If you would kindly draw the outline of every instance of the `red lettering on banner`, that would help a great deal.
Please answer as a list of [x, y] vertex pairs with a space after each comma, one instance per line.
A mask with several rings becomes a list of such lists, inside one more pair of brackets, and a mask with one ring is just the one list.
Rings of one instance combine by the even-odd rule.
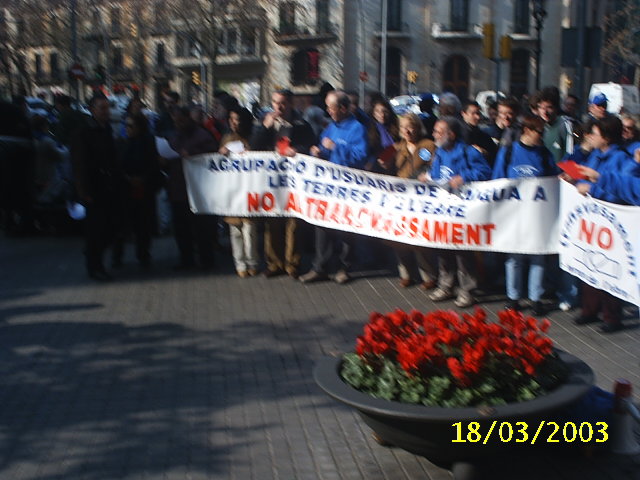
[[431, 239], [429, 231], [429, 221], [427, 220], [425, 220], [422, 229], [422, 237], [427, 241], [431, 241]]
[[285, 211], [290, 211], [292, 210], [302, 215], [302, 211], [300, 206], [298, 197], [294, 192], [290, 192], [288, 196], [287, 203], [286, 208], [285, 206]]
[[482, 226], [482, 227], [486, 234], [486, 241], [485, 243], [490, 246], [492, 242], [491, 237], [491, 233], [495, 228], [495, 224], [487, 224]]
[[255, 211], [259, 211], [260, 209], [260, 198], [258, 193], [253, 193], [249, 192], [247, 195], [248, 207], [248, 211], [250, 212]]
[[601, 249], [608, 250], [612, 248], [613, 244], [613, 235], [611, 231], [608, 227], [601, 227], [592, 222], [589, 222], [584, 219], [581, 219], [579, 235], [579, 239], [591, 245], [594, 243], [594, 233], [597, 244]]
[[339, 224], [340, 222], [339, 214], [342, 206], [340, 203], [335, 203], [331, 212], [326, 218], [327, 221], [331, 221]]
[[274, 195], [270, 192], [268, 192], [263, 195], [261, 203], [263, 210], [267, 212], [273, 209], [275, 205], [275, 199]]
[[455, 223], [451, 225], [452, 230], [451, 231], [451, 240], [453, 244], [463, 244], [464, 242], [462, 229], [463, 225], [459, 223]]
[[328, 205], [328, 202], [324, 200], [318, 200], [317, 199], [316, 204], [318, 208], [317, 209], [316, 219], [324, 219], [325, 217]]
[[449, 228], [448, 228], [450, 224], [447, 222], [434, 221], [434, 236], [433, 241], [436, 242], [449, 243]]
[[480, 225], [474, 225], [470, 224], [468, 225], [467, 226], [467, 243], [470, 244], [480, 245]]
[[[608, 227], [604, 227], [599, 230], [598, 235], [597, 242], [599, 247], [603, 249], [607, 250], [611, 249], [613, 242], [613, 236], [611, 231]], [[604, 236], [604, 241], [603, 239]]]
[[261, 197], [259, 193], [253, 193], [251, 192], [247, 194], [248, 210], [250, 212], [263, 210], [267, 212], [272, 210], [275, 206], [275, 197], [271, 192], [267, 192]]
[[353, 224], [353, 220], [352, 217], [353, 213], [351, 207], [348, 205], [345, 207], [344, 216], [345, 223], [351, 226]]
[[593, 235], [595, 226], [594, 222], [589, 222], [590, 226], [585, 219], [581, 219], [579, 236], [579, 240], [583, 240], [590, 244], [592, 244]]

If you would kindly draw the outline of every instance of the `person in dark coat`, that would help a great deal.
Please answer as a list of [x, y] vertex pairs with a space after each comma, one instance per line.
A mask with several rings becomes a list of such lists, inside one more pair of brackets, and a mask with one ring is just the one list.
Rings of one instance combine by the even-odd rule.
[[[148, 118], [141, 112], [128, 115], [125, 121], [126, 139], [119, 143], [119, 152], [125, 181], [124, 196], [124, 217], [125, 225], [124, 233], [133, 232], [136, 246], [136, 257], [141, 267], [149, 268], [151, 259], [150, 250], [155, 218], [155, 195], [161, 184], [161, 176], [159, 164], [159, 157], [153, 135], [150, 133]], [[114, 265], [120, 265], [122, 261], [124, 242], [120, 241], [114, 249]]]
[[178, 270], [191, 269], [195, 267], [195, 251], [199, 254], [200, 266], [203, 270], [211, 270], [214, 266], [215, 260], [214, 249], [216, 238], [217, 217], [213, 215], [197, 215], [191, 212], [188, 200], [186, 183], [183, 170], [183, 158], [203, 153], [213, 153], [218, 151], [218, 143], [212, 135], [203, 127], [195, 123], [190, 114], [190, 109], [186, 107], [172, 107], [171, 114], [176, 130], [175, 134], [169, 138], [169, 143], [172, 149], [179, 153], [180, 157], [167, 161], [165, 167], [168, 176], [167, 189], [172, 210], [173, 226], [175, 239], [180, 253], [180, 263], [174, 268]]
[[123, 176], [117, 157], [115, 142], [110, 122], [110, 111], [108, 99], [102, 95], [95, 95], [88, 104], [92, 115], [87, 124], [76, 130], [72, 138], [71, 147], [71, 157], [76, 190], [79, 200], [86, 208], [85, 227], [86, 231], [85, 244], [86, 266], [89, 276], [94, 279], [102, 281], [112, 279], [104, 267], [103, 260], [104, 252], [115, 239], [114, 235], [119, 231], [121, 224]]
[[463, 121], [462, 126], [462, 132], [465, 143], [472, 146], [482, 153], [489, 166], [493, 168], [494, 163], [497, 152], [497, 147], [490, 135], [481, 130], [479, 126], [482, 117], [480, 105], [474, 101], [465, 101], [462, 107], [461, 113]]
[[[280, 146], [278, 153], [287, 156], [294, 156], [298, 153], [307, 154], [310, 148], [316, 141], [315, 133], [309, 123], [305, 121], [300, 113], [293, 108], [293, 93], [289, 90], [283, 89], [272, 93], [272, 106], [274, 111], [265, 116], [260, 126], [255, 130], [251, 140], [251, 150], [260, 151], [271, 151]], [[294, 218], [282, 218], [269, 218], [265, 220], [265, 233], [264, 242], [265, 258], [267, 265], [264, 275], [269, 278], [286, 273], [293, 278], [297, 278], [301, 255], [298, 238], [298, 221]]]

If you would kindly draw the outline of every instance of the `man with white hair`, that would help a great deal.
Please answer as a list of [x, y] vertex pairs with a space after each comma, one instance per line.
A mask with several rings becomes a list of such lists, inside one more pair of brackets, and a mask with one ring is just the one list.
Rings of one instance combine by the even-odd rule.
[[[325, 159], [335, 164], [353, 168], [362, 169], [366, 164], [368, 149], [366, 128], [355, 118], [350, 108], [351, 104], [348, 94], [341, 91], [330, 91], [325, 98], [328, 113], [333, 121], [325, 128], [320, 137], [320, 145], [311, 147], [310, 152], [313, 156]], [[315, 226], [315, 254], [311, 270], [300, 277], [300, 282], [307, 283], [328, 279], [327, 268], [334, 255], [335, 243], [340, 242], [340, 252], [339, 257], [340, 267], [334, 278], [337, 283], [342, 284], [348, 282], [350, 278], [347, 272], [352, 263], [354, 234]]]
[[[461, 126], [459, 121], [452, 117], [441, 117], [434, 126], [434, 140], [437, 148], [431, 170], [431, 179], [453, 191], [457, 190], [464, 184], [468, 182], [488, 180], [491, 175], [491, 170], [487, 162], [479, 151], [461, 141]], [[438, 249], [439, 267], [438, 287], [428, 296], [433, 301], [443, 301], [454, 297], [454, 287], [457, 276], [458, 284], [458, 291], [454, 302], [457, 307], [462, 308], [468, 307], [476, 303], [470, 291], [477, 287], [477, 280], [474, 265], [474, 256], [472, 251]]]

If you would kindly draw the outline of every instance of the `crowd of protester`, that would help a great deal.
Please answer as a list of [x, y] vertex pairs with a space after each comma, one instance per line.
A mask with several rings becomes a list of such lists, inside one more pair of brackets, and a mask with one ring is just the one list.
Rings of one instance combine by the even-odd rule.
[[[607, 98], [601, 94], [590, 100], [585, 118], [578, 118], [579, 98], [569, 95], [562, 103], [558, 89], [550, 86], [529, 97], [526, 106], [511, 97], [481, 105], [446, 92], [437, 100], [426, 94], [420, 103], [421, 112], [396, 115], [388, 99], [378, 92], [368, 96], [366, 113], [358, 104], [358, 95], [324, 86], [318, 99], [297, 99], [289, 89], [273, 91], [269, 113], [251, 112], [226, 92], [217, 92], [210, 114], [199, 105], [184, 105], [176, 92], [164, 92], [160, 114], [152, 116], [140, 98], [133, 98], [118, 126], [111, 125], [108, 99], [98, 93], [89, 102], [90, 117], [72, 108], [69, 96], [56, 97], [57, 123], [37, 114], [28, 119], [23, 104], [1, 103], [2, 135], [15, 140], [3, 142], [1, 209], [4, 226], [9, 233], [33, 226], [37, 206], [57, 201], [84, 206], [86, 272], [92, 279], [105, 282], [113, 277], [104, 265], [109, 251], [113, 268], [122, 264], [128, 238], [134, 238], [135, 254], [142, 269], [152, 265], [152, 239], [158, 228], [157, 196], [161, 190], [167, 194], [178, 257], [175, 270], [214, 269], [219, 251], [220, 220], [227, 224], [234, 266], [241, 279], [262, 273], [267, 279], [285, 274], [304, 283], [332, 279], [341, 285], [349, 281], [356, 255], [375, 257], [382, 247], [394, 253], [397, 263], [400, 287], [407, 288], [416, 283], [436, 302], [452, 299], [460, 309], [476, 303], [475, 291], [501, 287], [507, 296], [506, 308], [521, 310], [529, 307], [534, 315], [543, 315], [550, 302], [542, 302], [545, 293], [554, 295], [557, 306], [564, 312], [580, 306], [577, 325], [602, 320], [601, 331], [608, 333], [622, 328], [622, 300], [589, 286], [559, 269], [557, 256], [487, 253], [418, 247], [379, 240], [372, 249], [371, 239], [352, 233], [313, 226], [313, 245], [301, 245], [301, 220], [294, 218], [248, 218], [196, 215], [190, 210], [181, 159], [195, 154], [212, 152], [277, 151], [283, 155], [309, 154], [342, 166], [422, 181], [433, 181], [453, 191], [469, 182], [503, 178], [558, 176], [576, 185], [578, 191], [609, 202], [640, 206], [640, 137], [638, 119], [629, 115], [614, 116], [606, 112]], [[562, 172], [557, 163], [568, 159], [577, 162], [584, 179], [577, 180]], [[165, 138], [176, 155], [168, 159], [158, 154], [157, 138]], [[313, 251], [310, 271], [300, 272], [303, 251]]]

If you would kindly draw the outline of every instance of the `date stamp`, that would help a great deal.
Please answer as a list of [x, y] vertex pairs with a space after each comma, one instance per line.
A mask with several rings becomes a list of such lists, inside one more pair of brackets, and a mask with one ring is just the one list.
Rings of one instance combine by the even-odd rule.
[[535, 425], [522, 421], [515, 422], [494, 420], [488, 428], [484, 428], [479, 422], [458, 422], [451, 424], [454, 431], [454, 437], [451, 443], [478, 443], [487, 444], [490, 439], [497, 440], [503, 443], [510, 443], [510, 442], [535, 445], [537, 443], [605, 443], [609, 440], [608, 426], [607, 422], [583, 422], [579, 423], [569, 422], [560, 423], [553, 421], [541, 421]]

